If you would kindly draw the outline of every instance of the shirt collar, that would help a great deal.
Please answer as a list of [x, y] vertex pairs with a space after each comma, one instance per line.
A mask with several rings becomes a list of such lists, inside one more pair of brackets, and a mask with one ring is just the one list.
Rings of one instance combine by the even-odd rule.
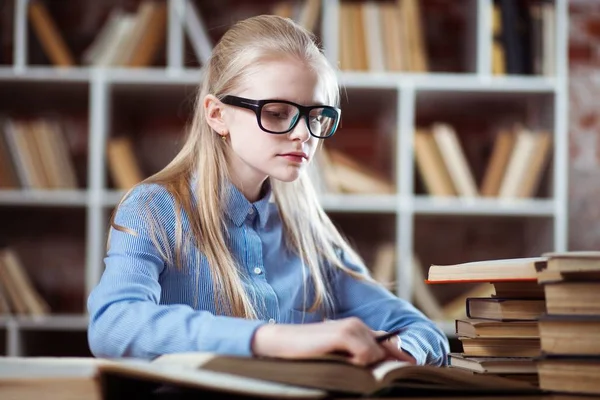
[[[224, 212], [232, 221], [237, 227], [241, 226], [250, 213], [257, 213], [260, 227], [264, 228], [268, 219], [271, 199], [272, 195], [272, 189], [269, 178], [263, 184], [261, 192], [263, 195], [260, 199], [253, 203], [249, 202], [234, 184], [230, 181], [225, 181], [223, 194], [224, 204]], [[201, 201], [198, 197], [195, 189], [197, 181], [197, 174], [193, 172], [190, 181], [190, 187], [194, 200], [197, 202]]]
[[225, 212], [236, 226], [241, 226], [249, 215], [258, 213], [259, 223], [263, 229], [269, 216], [269, 207], [272, 191], [268, 178], [263, 185], [261, 192], [263, 195], [260, 199], [252, 203], [248, 201], [235, 185], [228, 181], [225, 185], [224, 190], [225, 207], [224, 210]]

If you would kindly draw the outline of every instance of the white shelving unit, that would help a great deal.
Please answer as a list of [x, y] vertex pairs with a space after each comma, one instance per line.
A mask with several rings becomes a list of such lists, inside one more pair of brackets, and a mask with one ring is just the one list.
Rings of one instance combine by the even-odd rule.
[[[412, 297], [411, 255], [414, 248], [414, 219], [419, 215], [490, 216], [532, 217], [552, 220], [554, 250], [562, 251], [567, 249], [567, 179], [568, 163], [567, 122], [567, 31], [568, 17], [567, 0], [556, 0], [556, 77], [532, 77], [518, 76], [496, 77], [491, 74], [490, 56], [491, 48], [489, 9], [493, 0], [467, 0], [465, 5], [473, 14], [472, 28], [473, 72], [449, 74], [375, 73], [343, 72], [339, 75], [341, 85], [347, 91], [364, 89], [393, 91], [397, 97], [395, 144], [397, 191], [396, 195], [325, 195], [322, 200], [326, 210], [344, 213], [383, 213], [395, 215], [395, 238], [399, 255], [397, 263], [397, 295], [408, 300]], [[412, 144], [419, 96], [437, 96], [441, 93], [461, 93], [467, 96], [483, 93], [490, 95], [506, 93], [517, 95], [546, 94], [553, 99], [553, 113], [549, 116], [554, 135], [552, 194], [551, 199], [533, 199], [514, 201], [473, 198], [438, 199], [414, 194], [415, 165]], [[27, 0], [15, 0], [14, 65], [0, 67], [0, 92], [5, 84], [19, 82], [42, 85], [51, 82], [67, 85], [76, 83], [88, 86], [89, 135], [88, 186], [85, 190], [60, 191], [0, 190], [0, 206], [27, 206], [83, 207], [86, 211], [85, 297], [97, 283], [102, 273], [108, 213], [124, 193], [106, 188], [105, 143], [110, 130], [112, 93], [114, 89], [127, 90], [131, 86], [138, 87], [196, 85], [201, 81], [201, 71], [197, 69], [183, 69], [182, 62], [184, 31], [177, 18], [170, 17], [166, 50], [168, 63], [167, 67], [138, 70], [83, 68], [57, 69], [45, 66], [30, 66], [27, 61], [26, 14]], [[0, 332], [4, 329], [7, 355], [23, 355], [21, 335], [30, 330], [86, 330], [87, 315], [57, 315], [41, 319], [6, 317], [0, 318]], [[327, 57], [337, 65], [338, 0], [323, 0], [323, 15], [322, 38]], [[454, 325], [446, 321], [437, 321], [450, 336]], [[168, 0], [172, 10], [183, 5], [183, 0]]]

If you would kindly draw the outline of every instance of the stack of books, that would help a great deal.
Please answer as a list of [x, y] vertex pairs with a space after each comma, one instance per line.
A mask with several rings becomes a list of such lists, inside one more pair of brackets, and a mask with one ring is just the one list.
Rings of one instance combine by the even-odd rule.
[[538, 363], [540, 386], [544, 390], [574, 394], [600, 395], [600, 252], [570, 252], [558, 254], [546, 254], [548, 260], [546, 269], [538, 273], [538, 281], [545, 291], [547, 313], [539, 322], [542, 356]]
[[486, 297], [471, 297], [466, 299], [466, 318], [455, 320], [456, 334], [462, 345], [463, 353], [450, 353], [449, 364], [451, 368], [459, 368], [473, 373], [503, 376], [507, 378], [525, 381], [534, 385], [538, 384], [536, 360], [541, 354], [538, 319], [546, 313], [543, 287], [537, 283], [537, 270], [545, 268], [546, 257], [535, 257], [472, 262], [455, 265], [432, 265], [429, 270], [428, 283], [439, 283], [486, 282], [493, 285], [493, 295]]

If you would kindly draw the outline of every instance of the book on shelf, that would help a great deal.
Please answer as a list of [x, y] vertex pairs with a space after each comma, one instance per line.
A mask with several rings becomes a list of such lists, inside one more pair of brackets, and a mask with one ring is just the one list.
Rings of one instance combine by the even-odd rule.
[[15, 251], [9, 248], [0, 248], [0, 306], [2, 314], [30, 315], [35, 316], [42, 316], [47, 315], [50, 311], [50, 307], [40, 294], [36, 289], [26, 271], [22, 263], [20, 258]]
[[496, 135], [492, 147], [492, 151], [479, 187], [455, 129], [449, 123], [437, 122], [428, 127], [419, 127], [415, 130], [413, 143], [416, 167], [428, 194], [438, 197], [442, 196], [515, 198], [532, 198], [536, 196], [552, 152], [552, 136], [548, 131], [527, 129], [518, 125], [510, 129], [500, 129]]
[[414, 140], [414, 150], [417, 169], [423, 181], [428, 193], [433, 196], [456, 196], [457, 191], [442, 158], [441, 151], [431, 133], [427, 128], [419, 128], [415, 131]]
[[347, 71], [397, 71], [428, 72], [429, 65], [422, 22], [421, 4], [416, 0], [400, 0], [394, 3], [373, 1], [357, 2], [340, 2], [338, 12], [339, 24], [338, 41], [340, 68]]
[[512, 152], [514, 147], [516, 136], [512, 130], [506, 129], [502, 129], [496, 135], [489, 161], [484, 174], [480, 190], [482, 196], [489, 197], [497, 197], [499, 193], [503, 178]]
[[39, 0], [33, 0], [28, 2], [28, 19], [36, 36], [49, 60], [57, 67], [71, 67], [76, 64], [75, 59], [67, 45], [55, 22], [44, 3]]
[[380, 173], [372, 168], [357, 161], [347, 154], [339, 150], [330, 147], [326, 148], [323, 146], [319, 151], [318, 162], [318, 170], [322, 172], [322, 176], [324, 191], [331, 193], [379, 194], [393, 194], [396, 192], [395, 185]]
[[550, 76], [555, 74], [556, 41], [555, 34], [555, 3], [548, 1], [514, 2], [510, 0], [495, 0], [491, 4], [492, 23], [491, 38], [493, 43], [491, 55], [492, 67], [492, 72], [497, 75], [513, 74], [524, 75], [539, 75]]
[[132, 13], [120, 8], [113, 9], [93, 41], [83, 53], [82, 60], [85, 65], [96, 66], [146, 67], [153, 64], [164, 45], [167, 28], [167, 3], [163, 1], [145, 0], [140, 3], [136, 12]]
[[451, 125], [437, 122], [432, 125], [431, 130], [434, 139], [440, 151], [444, 165], [449, 174], [455, 188], [459, 196], [464, 197], [476, 197], [479, 195], [476, 183], [469, 165], [455, 130]]
[[129, 190], [144, 179], [144, 175], [140, 167], [134, 151], [132, 141], [128, 136], [111, 137], [107, 143], [107, 158], [110, 175], [117, 189], [124, 190]]
[[53, 118], [42, 118], [18, 119], [6, 117], [0, 120], [0, 156], [7, 156], [0, 163], [0, 187], [34, 189], [76, 189], [78, 185], [75, 168], [68, 140], [64, 128], [59, 121]]
[[513, 129], [516, 136], [513, 148], [510, 154], [498, 192], [498, 197], [503, 198], [529, 198], [535, 195], [539, 186], [542, 175], [546, 165], [550, 158], [552, 140], [549, 132], [541, 131], [534, 131], [521, 127]]

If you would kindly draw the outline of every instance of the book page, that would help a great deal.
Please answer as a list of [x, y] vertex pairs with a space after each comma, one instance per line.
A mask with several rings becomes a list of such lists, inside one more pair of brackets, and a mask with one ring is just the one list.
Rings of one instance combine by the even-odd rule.
[[180, 353], [166, 354], [159, 357], [152, 361], [152, 364], [164, 364], [168, 365], [170, 364], [174, 364], [186, 367], [195, 368], [199, 368], [217, 357], [214, 353], [192, 352], [187, 352], [185, 353]]
[[372, 373], [377, 382], [383, 382], [386, 376], [392, 371], [412, 365], [408, 362], [400, 361], [386, 361], [379, 364], [372, 369]]

